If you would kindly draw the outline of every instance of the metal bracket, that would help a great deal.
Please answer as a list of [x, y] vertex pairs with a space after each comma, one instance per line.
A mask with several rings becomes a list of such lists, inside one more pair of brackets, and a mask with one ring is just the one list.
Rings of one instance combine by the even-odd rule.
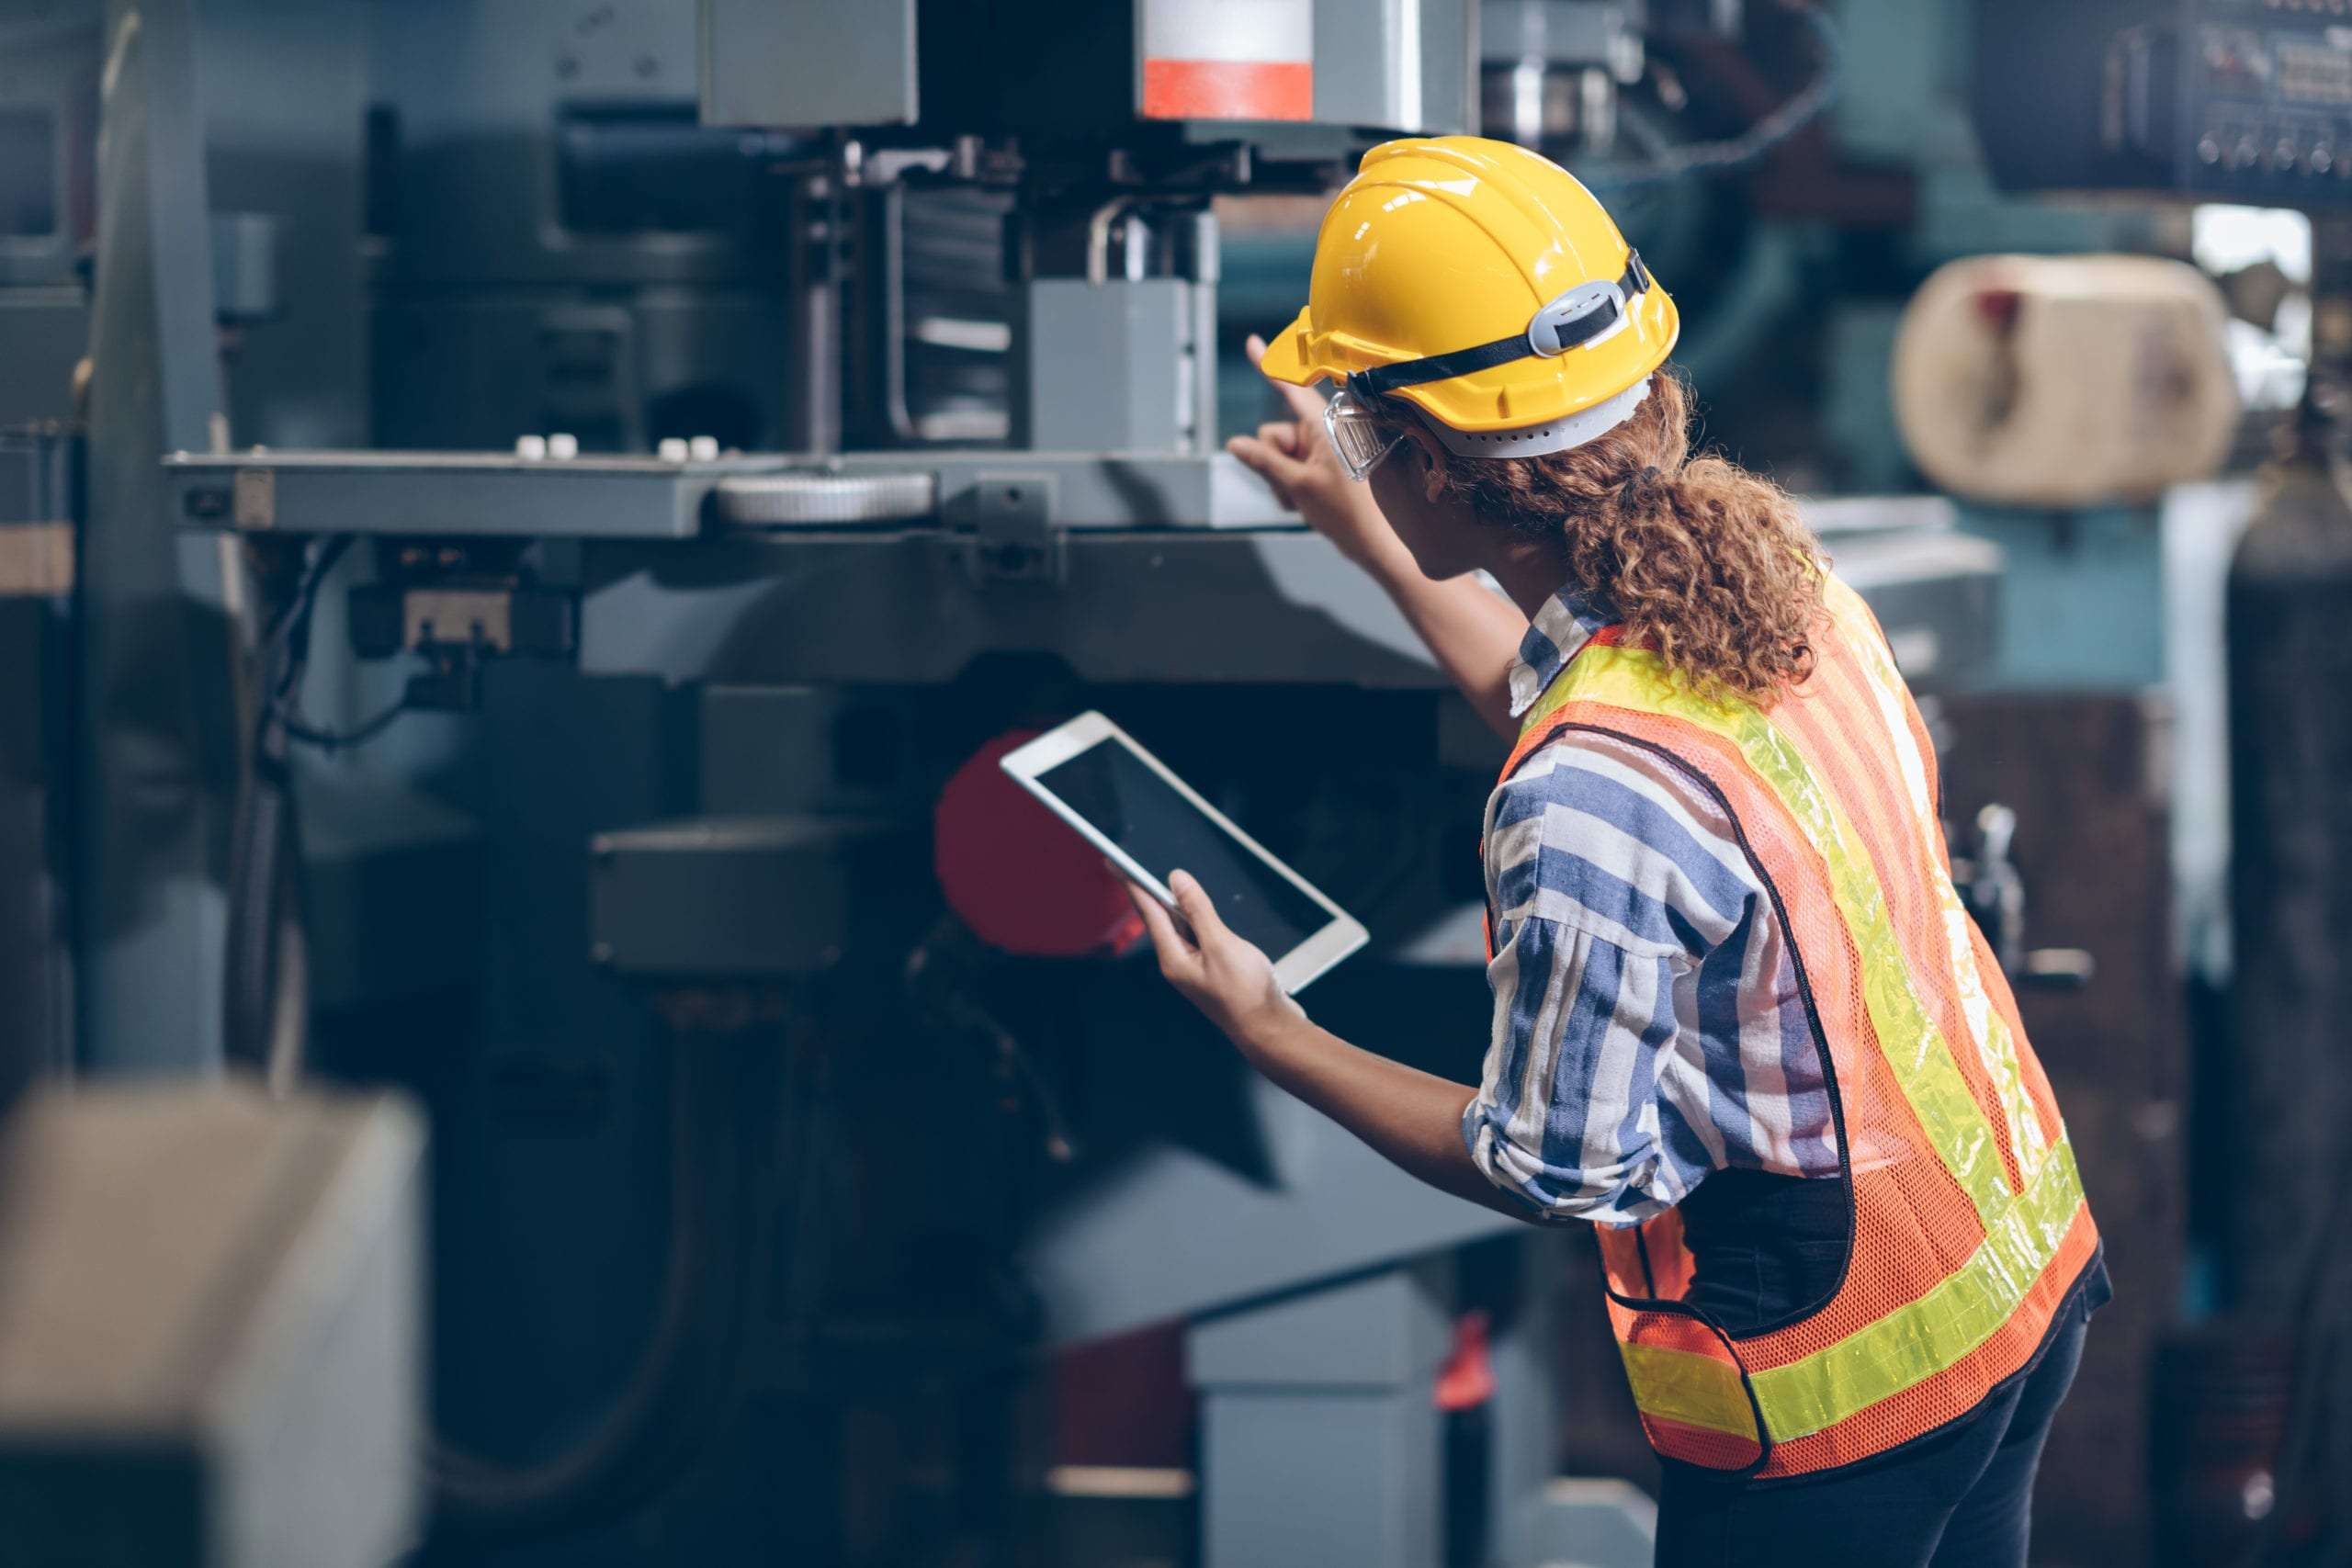
[[970, 527], [966, 560], [974, 577], [980, 581], [1011, 581], [1061, 584], [1067, 578], [1066, 531], [1053, 521], [1055, 477], [1044, 472], [984, 471], [975, 474], [971, 487], [960, 496], [956, 520]]
[[406, 649], [436, 655], [459, 651], [477, 656], [524, 655], [541, 658], [571, 658], [577, 650], [578, 606], [571, 592], [525, 581], [454, 579], [440, 581], [373, 582], [357, 585], [349, 593], [349, 632], [353, 652], [361, 659], [383, 659]]
[[514, 595], [512, 590], [469, 588], [419, 588], [408, 589], [402, 603], [403, 639], [408, 649], [469, 642], [481, 649], [503, 654], [514, 651]]
[[276, 472], [270, 468], [238, 468], [233, 477], [233, 526], [240, 530], [268, 530], [276, 526]]

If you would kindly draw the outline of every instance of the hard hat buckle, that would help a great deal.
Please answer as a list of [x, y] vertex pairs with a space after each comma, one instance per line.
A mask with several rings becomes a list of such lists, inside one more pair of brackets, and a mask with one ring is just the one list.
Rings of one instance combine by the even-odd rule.
[[1617, 280], [1600, 280], [1580, 285], [1551, 299], [1537, 311], [1529, 327], [1526, 337], [1531, 352], [1538, 357], [1555, 357], [1576, 347], [1589, 347], [1616, 334], [1629, 321], [1623, 288]]

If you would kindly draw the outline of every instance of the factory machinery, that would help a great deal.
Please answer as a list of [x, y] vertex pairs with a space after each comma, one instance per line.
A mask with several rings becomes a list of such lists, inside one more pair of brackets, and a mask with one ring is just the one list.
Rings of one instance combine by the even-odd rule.
[[[28, 975], [51, 1068], [304, 1071], [406, 1082], [433, 1112], [435, 1552], [452, 1562], [1006, 1562], [1036, 1537], [1040, 1353], [1182, 1320], [1198, 1426], [1202, 1562], [1645, 1562], [1638, 1507], [1551, 1483], [1550, 1238], [1420, 1187], [1250, 1075], [1160, 986], [1089, 885], [942, 887], [1020, 829], [967, 784], [1003, 737], [1101, 706], [1369, 926], [1374, 949], [1315, 987], [1317, 1017], [1350, 1039], [1468, 1079], [1485, 1049], [1474, 825], [1498, 753], [1380, 593], [1220, 451], [1221, 405], [1256, 412], [1219, 287], [1261, 207], [1325, 191], [1381, 136], [1490, 128], [1560, 150], [1660, 161], [1645, 30], [1736, 35], [1739, 6], [1438, 0], [563, 0], [259, 5], [0, 7], [1, 221], [0, 342], [53, 378], [60, 417], [85, 327], [92, 348], [79, 415], [0, 448], [35, 520], [86, 516], [77, 579], [28, 599], [80, 606], [68, 731], [27, 811], [77, 802], [71, 856], [9, 885], [74, 887], [78, 974]], [[1809, 501], [1808, 514], [1925, 694], [1965, 684], [1990, 662], [1999, 553], [1921, 497]], [[1498, 1384], [1476, 1444], [1430, 1393], [1470, 1307], [1492, 1321]], [[1976, 869], [1988, 920], [2016, 908], [1997, 817]], [[88, 296], [72, 283], [75, 232], [100, 242]], [[1730, 158], [1795, 130], [1801, 101]], [[1065, 897], [1093, 926], [1038, 916]]]

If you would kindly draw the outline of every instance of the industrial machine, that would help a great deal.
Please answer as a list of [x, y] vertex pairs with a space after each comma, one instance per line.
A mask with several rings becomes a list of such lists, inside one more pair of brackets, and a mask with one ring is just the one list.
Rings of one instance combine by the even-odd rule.
[[1986, 158], [1996, 179], [2007, 188], [2159, 191], [2266, 206], [2335, 209], [2352, 197], [2352, 56], [2343, 44], [2344, 10], [2321, 0], [2173, 0], [2162, 5], [2101, 0], [2053, 9], [2021, 0], [1997, 0], [1978, 9], [1982, 62], [1974, 79]]
[[[1618, 112], [1659, 96], [1640, 42], [1650, 22], [1722, 33], [1738, 7], [1556, 4], [1478, 7], [1471, 0], [1051, 3], [343, 0], [304, 8], [175, 2], [50, 17], [85, 76], [114, 61], [91, 378], [104, 536], [87, 597], [119, 626], [175, 570], [217, 614], [187, 646], [251, 661], [246, 703], [179, 700], [239, 742], [171, 774], [237, 798], [187, 841], [141, 830], [139, 759], [106, 706], [157, 652], [97, 643], [79, 712], [101, 799], [90, 866], [162, 865], [184, 892], [210, 853], [231, 895], [132, 908], [128, 870], [102, 885], [84, 1063], [204, 1068], [221, 1058], [410, 1082], [435, 1122], [436, 1549], [461, 1562], [602, 1561], [597, 1552], [878, 1562], [1010, 1558], [1040, 1484], [1020, 1416], [1042, 1353], [1179, 1319], [1201, 1411], [1199, 1536], [1212, 1565], [1287, 1551], [1360, 1562], [1539, 1562], [1626, 1526], [1623, 1508], [1552, 1490], [1545, 1267], [1507, 1290], [1455, 1258], [1508, 1223], [1420, 1188], [1248, 1073], [1137, 964], [984, 942], [936, 887], [941, 788], [992, 739], [1101, 705], [1373, 928], [1375, 951], [1317, 986], [1317, 1016], [1348, 1037], [1466, 1079], [1485, 1049], [1472, 828], [1498, 754], [1381, 595], [1219, 451], [1240, 325], [1219, 312], [1228, 216], [1325, 189], [1381, 135], [1466, 130], [1503, 107], [1556, 149], [1653, 158], [1657, 114], [1621, 146]], [[1807, 508], [1923, 692], [1962, 683], [1990, 657], [1999, 556], [1931, 496], [1811, 501]], [[1490, 1309], [1501, 1376], [1483, 1468], [1450, 1451], [1429, 1382], [1467, 1305]], [[276, 223], [213, 224], [220, 206], [270, 207]], [[278, 96], [221, 92], [265, 71]]]

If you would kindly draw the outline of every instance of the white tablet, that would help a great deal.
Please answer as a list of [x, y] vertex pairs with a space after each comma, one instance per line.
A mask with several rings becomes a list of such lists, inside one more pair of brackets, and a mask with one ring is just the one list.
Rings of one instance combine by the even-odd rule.
[[1208, 892], [1227, 926], [1267, 953], [1284, 992], [1293, 994], [1366, 942], [1365, 929], [1255, 841], [1098, 711], [1086, 713], [1008, 753], [1001, 761], [1006, 772], [1104, 853], [1125, 874], [1171, 910], [1176, 907], [1165, 881], [1170, 872], [1184, 869]]

